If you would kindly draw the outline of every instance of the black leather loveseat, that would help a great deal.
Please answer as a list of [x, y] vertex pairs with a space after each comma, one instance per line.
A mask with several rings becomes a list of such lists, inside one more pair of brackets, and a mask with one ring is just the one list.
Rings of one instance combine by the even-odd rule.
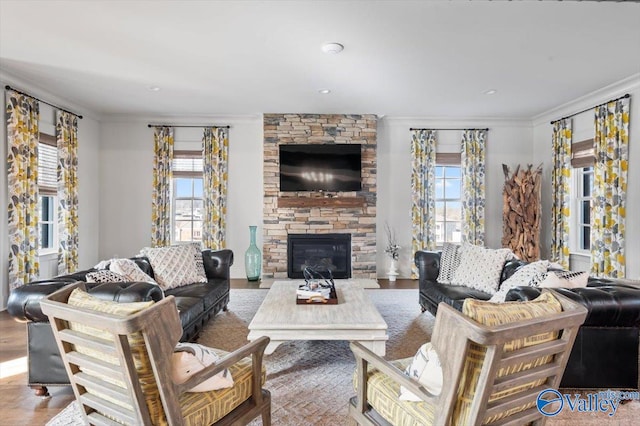
[[[587, 288], [566, 289], [562, 288], [556, 290], [571, 299], [583, 304], [588, 310], [588, 315], [578, 334], [561, 383], [562, 388], [639, 389], [639, 376], [638, 363], [640, 327], [640, 288], [611, 279], [589, 277]], [[469, 297], [484, 300], [490, 299], [491, 295], [468, 287], [437, 283], [440, 266], [440, 252], [430, 251], [417, 251], [414, 258], [419, 274], [419, 302], [423, 311], [427, 310], [435, 315], [439, 303], [444, 302], [461, 311], [465, 299]], [[529, 287], [516, 287], [507, 293], [506, 301], [521, 301], [535, 299], [540, 293], [541, 289]], [[500, 281], [502, 283], [526, 263], [517, 259], [505, 262]]]
[[[126, 283], [86, 283], [87, 291], [100, 299], [124, 302], [132, 302], [153, 300], [157, 301], [168, 295], [174, 295], [184, 331], [180, 341], [194, 341], [210, 318], [221, 310], [225, 310], [229, 301], [230, 279], [230, 267], [233, 263], [233, 252], [229, 250], [202, 250], [205, 271], [208, 279], [207, 283], [194, 283], [163, 291], [158, 285], [144, 282]], [[85, 281], [86, 274], [96, 269], [89, 269], [68, 275], [60, 276], [44, 281], [32, 282], [11, 291], [8, 303], [8, 311], [16, 320], [27, 323], [28, 343], [28, 385], [35, 389], [37, 395], [47, 395], [47, 385], [68, 385], [69, 381], [58, 350], [47, 316], [43, 314], [40, 308], [41, 299], [68, 284], [78, 281]], [[147, 274], [154, 278], [153, 270], [147, 258], [142, 257], [131, 258]]]

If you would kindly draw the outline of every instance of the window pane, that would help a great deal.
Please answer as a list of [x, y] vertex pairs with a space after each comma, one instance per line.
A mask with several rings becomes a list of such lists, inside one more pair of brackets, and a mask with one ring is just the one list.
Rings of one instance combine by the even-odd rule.
[[461, 242], [461, 227], [460, 222], [446, 222], [446, 242]]
[[585, 250], [589, 250], [590, 248], [590, 226], [585, 226], [583, 227], [582, 244], [581, 248]]
[[459, 166], [447, 166], [445, 170], [445, 177], [450, 178], [460, 178], [461, 174]]
[[461, 183], [460, 179], [448, 179], [446, 182], [445, 195], [447, 199], [461, 199], [460, 187]]
[[583, 200], [582, 203], [582, 214], [583, 224], [590, 224], [590, 201], [588, 200]]
[[49, 200], [50, 202], [49, 197], [45, 196], [40, 196], [39, 215], [41, 221], [49, 221]]
[[444, 176], [444, 167], [442, 166], [436, 166], [435, 171], [435, 176], [440, 178]]
[[192, 215], [192, 200], [175, 200], [175, 213], [176, 219], [185, 218], [190, 218]]
[[174, 179], [176, 187], [176, 196], [180, 198], [183, 197], [192, 197], [192, 179], [186, 178], [177, 178]]
[[593, 173], [588, 172], [590, 173], [585, 172], [583, 175], [583, 196], [588, 197], [591, 195], [593, 184]]
[[436, 199], [440, 199], [444, 198], [444, 181], [441, 179], [437, 179], [435, 183], [435, 195]]
[[193, 222], [193, 230], [192, 241], [202, 241], [202, 222], [201, 220], [197, 220]]
[[49, 223], [45, 223], [40, 226], [41, 231], [40, 240], [40, 249], [53, 248], [53, 225]]
[[436, 221], [436, 232], [435, 230], [436, 238], [436, 242], [438, 243], [445, 242], [444, 237], [444, 229], [445, 225], [444, 222], [440, 221]]
[[175, 241], [180, 242], [191, 241], [192, 225], [192, 221], [176, 220], [175, 223]]
[[202, 198], [203, 196], [203, 180], [201, 179], [194, 179], [194, 191], [193, 196], [195, 197]]
[[193, 199], [193, 218], [196, 219], [200, 219], [203, 217], [204, 211], [204, 204], [203, 200], [199, 199], [195, 199], [194, 201]]
[[445, 203], [443, 202], [436, 202], [435, 205], [435, 215], [436, 221], [442, 221], [444, 220], [445, 208]]
[[447, 202], [446, 205], [446, 220], [449, 221], [460, 221], [461, 219], [461, 202]]

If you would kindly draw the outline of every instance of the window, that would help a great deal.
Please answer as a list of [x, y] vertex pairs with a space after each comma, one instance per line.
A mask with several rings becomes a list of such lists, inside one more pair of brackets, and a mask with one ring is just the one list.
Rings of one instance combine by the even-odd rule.
[[461, 170], [460, 164], [456, 165], [437, 165], [435, 173], [435, 189], [436, 219], [436, 244], [440, 247], [444, 242], [457, 243], [461, 243], [462, 230]]
[[175, 151], [173, 163], [172, 215], [173, 231], [172, 240], [177, 243], [202, 240], [202, 227], [204, 210], [203, 193], [203, 160], [201, 151]]
[[44, 254], [58, 250], [57, 249], [57, 145], [54, 136], [41, 133], [39, 134], [38, 157], [38, 185], [39, 197], [38, 202], [39, 228], [39, 248], [40, 254]]
[[578, 252], [586, 252], [590, 251], [591, 211], [591, 196], [593, 188], [593, 181], [594, 175], [593, 170], [593, 166], [577, 168], [572, 169], [575, 192], [573, 211], [576, 212], [575, 218], [572, 222], [575, 226], [574, 240], [573, 249]]

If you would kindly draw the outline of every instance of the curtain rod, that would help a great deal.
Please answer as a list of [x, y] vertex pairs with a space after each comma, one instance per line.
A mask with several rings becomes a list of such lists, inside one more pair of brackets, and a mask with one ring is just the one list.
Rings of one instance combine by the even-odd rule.
[[155, 127], [168, 127], [189, 128], [201, 128], [210, 127], [225, 128], [229, 129], [231, 127], [227, 125], [226, 126], [206, 125], [181, 125], [159, 124], [148, 124], [149, 129], [150, 128]]
[[591, 110], [596, 108], [621, 99], [630, 98], [630, 94], [626, 94], [624, 95], [619, 97], [602, 103], [575, 113], [569, 115], [556, 120], [551, 121], [550, 124], [554, 125], [553, 124], [560, 121], [574, 116]]
[[24, 92], [14, 88], [6, 84], [5, 89], [8, 90], [12, 90], [23, 95], [27, 96], [47, 105], [51, 106], [55, 108], [73, 115], [82, 120], [83, 116], [75, 113], [66, 109], [62, 108], [58, 106], [45, 101], [41, 99]]
[[427, 130], [446, 131], [454, 131], [475, 130], [480, 130], [489, 131], [489, 128], [412, 128], [408, 129], [411, 131], [418, 130]]

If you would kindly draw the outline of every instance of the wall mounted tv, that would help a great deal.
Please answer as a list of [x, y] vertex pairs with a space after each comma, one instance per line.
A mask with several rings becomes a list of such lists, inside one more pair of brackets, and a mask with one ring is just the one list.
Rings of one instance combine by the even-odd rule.
[[358, 191], [362, 190], [361, 175], [361, 144], [280, 144], [279, 149], [280, 173], [280, 191]]

